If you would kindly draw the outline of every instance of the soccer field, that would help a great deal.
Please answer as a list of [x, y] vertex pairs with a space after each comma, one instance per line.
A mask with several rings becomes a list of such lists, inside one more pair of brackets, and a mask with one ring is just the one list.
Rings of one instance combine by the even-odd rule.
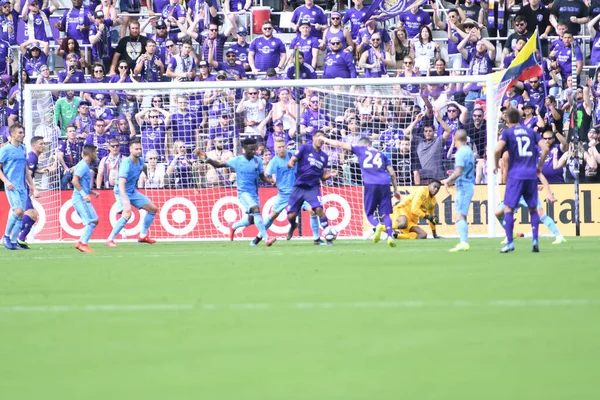
[[600, 399], [597, 362], [600, 357], [600, 307], [598, 238], [569, 238], [567, 243], [553, 247], [549, 238], [542, 238], [540, 254], [531, 254], [530, 239], [517, 239], [514, 253], [499, 254], [499, 239], [472, 239], [470, 253], [447, 253], [458, 242], [454, 239], [398, 242], [398, 247], [392, 250], [383, 243], [338, 240], [335, 247], [318, 247], [307, 241], [278, 242], [272, 247], [250, 248], [247, 242], [158, 243], [152, 246], [129, 243], [111, 249], [94, 242], [95, 255], [79, 253], [71, 245], [34, 245], [32, 251], [0, 252], [0, 392], [2, 399], [307, 399], [487, 399]]

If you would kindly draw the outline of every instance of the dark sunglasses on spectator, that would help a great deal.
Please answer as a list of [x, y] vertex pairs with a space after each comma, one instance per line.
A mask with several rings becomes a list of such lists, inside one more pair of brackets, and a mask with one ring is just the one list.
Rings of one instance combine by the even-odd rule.
[[449, 109], [446, 111], [451, 112], [458, 112], [458, 109]]
[[414, 63], [411, 61], [404, 61], [404, 64], [410, 65]]
[[153, 99], [152, 102], [162, 102], [162, 100], [160, 99]]
[[119, 69], [126, 69], [129, 67], [125, 65], [121, 65], [123, 66], [119, 66]]
[[119, 147], [119, 144], [109, 144], [109, 147], [113, 147], [114, 148]]
[[95, 99], [99, 101], [103, 100], [106, 98], [103, 96], [96, 96]]
[[371, 41], [381, 41], [381, 39], [379, 38], [372, 38]]
[[173, 44], [169, 45], [166, 45], [166, 48], [171, 48], [175, 45]]
[[149, 115], [151, 116], [149, 117], [154, 119], [155, 118], [159, 118], [159, 115]]
[[339, 20], [342, 18], [338, 17], [331, 17], [331, 20]]
[[167, 29], [167, 27], [165, 26], [163, 27], [158, 27], [155, 29]]
[[516, 23], [515, 26], [523, 26], [526, 24], [524, 23]]
[[248, 92], [249, 95], [256, 95], [259, 93], [257, 92]]
[[147, 160], [155, 160], [158, 158], [154, 157], [151, 157], [147, 158]]
[[539, 83], [539, 80], [534, 80], [530, 81], [531, 84], [535, 83]]
[[317, 100], [311, 100], [310, 103], [313, 104], [317, 104], [320, 102]]
[[481, 114], [473, 114], [473, 117], [476, 118], [481, 118], [484, 116]]
[[341, 45], [341, 42], [330, 42], [331, 45]]
[[264, 27], [261, 29], [266, 30], [271, 30], [274, 28], [270, 27]]
[[543, 137], [544, 140], [552, 140], [555, 138], [551, 137]]
[[209, 31], [214, 32], [218, 30], [219, 29], [209, 29]]
[[102, 70], [94, 70], [94, 73], [104, 73], [104, 71]]

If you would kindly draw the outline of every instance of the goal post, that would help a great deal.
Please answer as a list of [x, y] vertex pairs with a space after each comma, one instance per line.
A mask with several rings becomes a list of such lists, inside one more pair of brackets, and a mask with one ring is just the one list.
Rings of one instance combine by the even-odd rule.
[[[229, 169], [215, 170], [193, 160], [192, 151], [197, 146], [221, 156], [231, 157], [241, 152], [239, 138], [250, 136], [266, 142], [264, 158], [274, 157], [272, 137], [276, 136], [280, 125], [289, 150], [295, 149], [310, 133], [303, 132], [303, 125], [327, 126], [329, 136], [352, 143], [354, 135], [369, 135], [375, 146], [397, 161], [398, 141], [408, 141], [408, 160], [418, 159], [416, 141], [422, 139], [417, 131], [407, 131], [423, 102], [420, 96], [412, 95], [405, 88], [417, 85], [439, 85], [443, 87], [473, 83], [484, 87], [488, 99], [495, 99], [492, 75], [435, 77], [295, 80], [222, 81], [142, 83], [26, 85], [24, 91], [24, 119], [27, 142], [46, 116], [57, 104], [47, 104], [53, 93], [72, 91], [90, 101], [91, 109], [105, 116], [106, 138], [99, 141], [106, 159], [103, 172], [101, 165], [97, 167], [103, 190], [94, 205], [105, 228], [96, 230], [93, 239], [103, 239], [117, 219], [110, 179], [115, 178], [105, 169], [112, 162], [108, 140], [125, 136], [131, 126], [142, 141], [144, 156], [148, 166], [140, 189], [160, 208], [151, 234], [159, 239], [188, 240], [212, 240], [225, 239], [229, 230], [228, 224], [242, 217], [241, 205], [237, 199], [235, 172]], [[331, 167], [339, 171], [338, 177], [322, 184], [322, 193], [326, 213], [341, 238], [360, 238], [368, 234], [370, 227], [363, 214], [362, 183], [357, 166], [349, 154], [328, 148]], [[495, 210], [499, 195], [494, 169], [493, 151], [497, 140], [497, 105], [488, 103], [485, 111], [487, 120], [486, 147], [478, 152], [488, 151], [485, 169], [486, 185], [477, 185], [471, 232], [476, 236], [495, 236]], [[53, 184], [42, 187], [44, 221], [40, 221], [35, 240], [73, 240], [83, 227], [69, 202], [71, 191], [61, 189], [59, 172], [52, 176]], [[453, 188], [448, 194], [442, 189], [438, 195], [439, 214], [445, 216], [439, 229], [442, 235], [457, 236], [453, 224]], [[261, 185], [259, 192], [263, 216], [269, 215], [277, 189]], [[263, 110], [253, 104], [251, 92], [262, 90], [269, 89], [270, 105]], [[137, 236], [144, 212], [130, 219], [121, 238]], [[288, 231], [284, 211], [269, 229], [277, 237]], [[297, 114], [297, 103], [302, 103], [301, 115], [309, 111], [312, 95], [319, 103], [313, 112], [316, 122]], [[88, 127], [77, 126], [77, 136], [95, 135], [93, 124]], [[309, 215], [303, 212], [303, 236], [311, 237]], [[443, 149], [443, 168], [452, 166], [451, 150]], [[257, 232], [252, 226], [238, 232], [238, 237], [252, 238]], [[405, 194], [415, 189], [415, 180], [399, 182]], [[53, 142], [48, 145], [54, 158], [58, 144]], [[120, 149], [127, 150], [126, 142], [120, 142]], [[87, 118], [82, 116], [80, 124], [87, 124]], [[65, 141], [63, 131], [57, 142]]]

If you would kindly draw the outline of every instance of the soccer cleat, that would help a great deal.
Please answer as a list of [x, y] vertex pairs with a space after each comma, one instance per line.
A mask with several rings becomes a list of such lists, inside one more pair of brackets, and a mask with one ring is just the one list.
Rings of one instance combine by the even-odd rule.
[[78, 242], [75, 247], [78, 250], [85, 253], [94, 253], [94, 250], [90, 248], [88, 244], [83, 244], [79, 242]]
[[470, 247], [468, 243], [459, 243], [453, 248], [448, 251], [450, 252], [469, 251], [470, 251]]
[[105, 242], [105, 246], [110, 247], [117, 247], [117, 244], [113, 241], [115, 240], [108, 240]]
[[229, 237], [230, 241], [233, 241], [234, 239], [235, 233], [235, 229], [233, 227], [233, 223], [229, 224]]
[[291, 240], [291, 239], [293, 236], [293, 234], [298, 224], [296, 222], [292, 222], [294, 223], [291, 223], [289, 230], [286, 236], [286, 240]]
[[500, 251], [500, 253], [507, 253], [515, 250], [514, 245], [513, 243], [509, 244], [506, 244]]
[[149, 235], [146, 235], [143, 239], [140, 235], [138, 238], [138, 242], [140, 243], [155, 244], [156, 242], [156, 240], [150, 238]]
[[533, 245], [532, 246], [532, 252], [534, 253], [538, 253], [540, 252], [539, 247], [539, 245], [535, 244]]
[[270, 237], [266, 239], [265, 243], [267, 247], [269, 247], [273, 245], [273, 243], [278, 239], [274, 237]]
[[316, 239], [315, 239], [313, 243], [315, 244], [313, 245], [317, 245], [324, 246], [328, 244], [326, 243], [320, 238]]
[[17, 244], [20, 248], [29, 250], [30, 248], [27, 242], [17, 239]]
[[10, 239], [10, 237], [5, 235], [2, 240], [5, 248], [9, 250], [16, 250], [15, 246], [13, 244]]
[[252, 245], [255, 246], [259, 244], [262, 239], [262, 237], [258, 236], [256, 236], [252, 241]]
[[562, 236], [557, 236], [553, 242], [551, 243], [554, 244], [558, 244], [565, 243], [568, 241]]
[[373, 236], [373, 241], [374, 243], [378, 243], [380, 241], [381, 235], [384, 231], [385, 230], [385, 226], [380, 224], [376, 228], [375, 233]]
[[333, 246], [333, 240], [326, 240], [326, 245], [329, 246]]
[[394, 248], [392, 247], [396, 247], [396, 243], [395, 243], [393, 238], [392, 237], [388, 237], [387, 242], [388, 246]]

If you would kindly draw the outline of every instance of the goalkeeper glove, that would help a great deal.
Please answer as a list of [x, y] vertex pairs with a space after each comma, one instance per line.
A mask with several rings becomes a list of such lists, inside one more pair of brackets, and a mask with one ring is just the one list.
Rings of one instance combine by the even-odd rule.
[[439, 223], [438, 219], [431, 215], [427, 214], [426, 216], [425, 214], [425, 219], [432, 223], [433, 225], [437, 225]]

